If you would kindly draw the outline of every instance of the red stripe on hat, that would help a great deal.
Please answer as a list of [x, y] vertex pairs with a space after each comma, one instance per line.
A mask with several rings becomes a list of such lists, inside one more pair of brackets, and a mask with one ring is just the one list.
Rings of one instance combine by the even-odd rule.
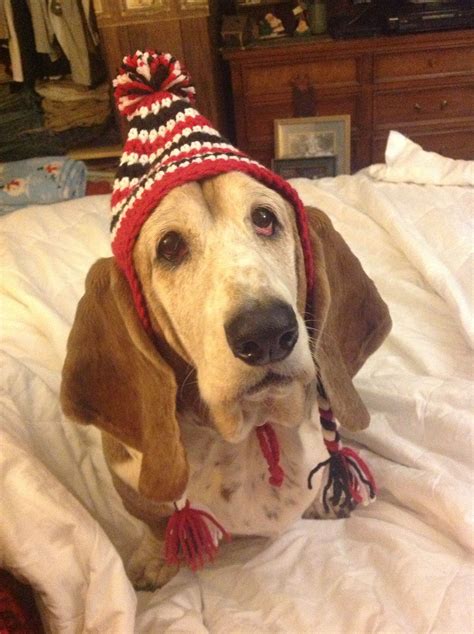
[[129, 186], [122, 189], [120, 188], [114, 188], [111, 198], [111, 204], [113, 208], [123, 200], [132, 194], [135, 188]]
[[[180, 133], [183, 137], [183, 144], [185, 144], [187, 137], [183, 135], [183, 131], [189, 129], [191, 133], [200, 131], [194, 130], [198, 126], [206, 126], [214, 130], [209, 121], [201, 115], [189, 115], [182, 121], [177, 121], [171, 130], [167, 130], [164, 135], [158, 135], [154, 141], [142, 141], [139, 137], [127, 140], [124, 147], [124, 152], [136, 152], [139, 154], [150, 154], [163, 147], [163, 151], [165, 150], [164, 145], [169, 142], [173, 142], [174, 137]], [[220, 136], [216, 130], [216, 136]]]

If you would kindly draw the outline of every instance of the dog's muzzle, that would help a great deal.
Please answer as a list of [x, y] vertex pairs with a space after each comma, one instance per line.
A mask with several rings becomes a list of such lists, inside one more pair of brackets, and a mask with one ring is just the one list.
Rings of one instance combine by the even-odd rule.
[[292, 351], [298, 339], [298, 325], [293, 308], [288, 304], [279, 300], [273, 300], [264, 304], [260, 303], [255, 303], [242, 309], [225, 324], [225, 334], [230, 347], [234, 355], [246, 363], [253, 366], [262, 366], [285, 359]]

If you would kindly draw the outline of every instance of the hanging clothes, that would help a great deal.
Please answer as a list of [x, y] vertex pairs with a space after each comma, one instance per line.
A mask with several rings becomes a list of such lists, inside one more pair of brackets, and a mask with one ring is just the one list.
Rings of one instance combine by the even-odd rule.
[[56, 41], [53, 27], [49, 18], [49, 14], [47, 0], [27, 0], [33, 27], [35, 44], [37, 52], [49, 55], [51, 60], [55, 61], [60, 54]]
[[11, 0], [3, 0], [3, 9], [8, 32], [8, 43], [13, 80], [17, 82], [23, 82], [23, 70], [19, 43], [15, 28]]
[[27, 86], [33, 86], [39, 72], [39, 68], [41, 64], [35, 47], [34, 36], [30, 12], [28, 7], [27, 0], [8, 0], [11, 6], [13, 17], [14, 28], [18, 42], [20, 53], [23, 81]]
[[90, 0], [0, 0], [0, 12], [3, 16], [4, 30], [6, 25], [10, 56], [14, 81], [23, 82], [31, 86], [37, 77], [55, 76], [71, 72], [73, 82], [89, 87], [98, 84], [105, 76], [105, 68], [98, 49], [99, 41]]
[[97, 48], [98, 37], [93, 26], [91, 8], [88, 0], [48, 0], [34, 0], [38, 2], [42, 2], [47, 4], [49, 19], [55, 35], [71, 66], [71, 73], [73, 81], [86, 86], [90, 86], [98, 82], [104, 75], [103, 64], [99, 63]]
[[[7, 36], [13, 81], [24, 83], [33, 89], [36, 78], [64, 75], [70, 73], [70, 65], [56, 41], [51, 26], [48, 34], [48, 27], [44, 21], [38, 20], [40, 4], [40, 0], [0, 0], [0, 13], [5, 19], [8, 31]], [[35, 13], [39, 37], [33, 25], [30, 7]]]

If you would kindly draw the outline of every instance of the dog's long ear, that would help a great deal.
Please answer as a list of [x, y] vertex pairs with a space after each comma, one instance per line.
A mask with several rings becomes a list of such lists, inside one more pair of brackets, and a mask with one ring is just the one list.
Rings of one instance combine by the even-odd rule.
[[365, 273], [360, 263], [324, 213], [312, 208], [307, 208], [311, 239], [315, 260], [315, 292], [314, 299], [316, 327], [321, 330], [315, 353], [316, 361], [319, 367], [322, 381], [334, 413], [343, 427], [355, 431], [368, 427], [370, 420], [369, 415], [353, 385], [351, 380], [367, 359], [380, 345], [391, 329], [391, 320], [387, 306], [381, 298], [374, 284]]
[[86, 282], [86, 291], [78, 306], [73, 327], [68, 340], [67, 353], [62, 375], [61, 402], [65, 414], [77, 422], [85, 424], [94, 424], [143, 454], [138, 490], [145, 496], [161, 502], [172, 501], [180, 498], [185, 489], [188, 477], [188, 466], [175, 415], [176, 383], [173, 371], [160, 356], [139, 321], [132, 300], [127, 282], [112, 258], [98, 260], [90, 269]]

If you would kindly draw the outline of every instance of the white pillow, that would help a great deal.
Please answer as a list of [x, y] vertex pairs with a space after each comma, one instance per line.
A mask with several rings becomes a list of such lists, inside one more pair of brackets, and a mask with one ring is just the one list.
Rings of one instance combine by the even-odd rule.
[[391, 131], [388, 138], [385, 154], [385, 164], [377, 164], [368, 168], [368, 173], [373, 179], [398, 183], [402, 182], [409, 183], [441, 185], [474, 186], [474, 161], [456, 160], [444, 157], [434, 152], [425, 151], [421, 146], [415, 143], [397, 131]]

